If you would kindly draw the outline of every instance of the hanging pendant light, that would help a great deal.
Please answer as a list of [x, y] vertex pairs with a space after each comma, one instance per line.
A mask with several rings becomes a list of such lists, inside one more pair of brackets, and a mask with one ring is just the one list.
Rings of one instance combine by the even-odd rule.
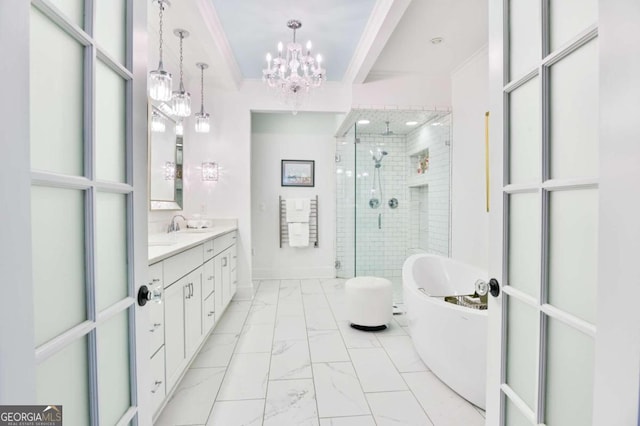
[[149, 72], [148, 83], [148, 92], [151, 99], [158, 101], [170, 101], [172, 97], [172, 78], [171, 74], [163, 69], [163, 13], [165, 6], [169, 4], [167, 0], [154, 0], [159, 6], [159, 61], [158, 68]]
[[176, 136], [178, 136], [182, 137], [184, 134], [184, 127], [182, 121], [178, 121], [175, 126], [175, 127]]
[[174, 34], [180, 38], [180, 80], [179, 91], [173, 91], [173, 106], [174, 114], [180, 117], [187, 117], [191, 115], [191, 104], [190, 93], [186, 92], [183, 83], [183, 40], [190, 35], [186, 30], [180, 29], [175, 29]]
[[194, 115], [196, 116], [195, 131], [199, 133], [208, 133], [210, 130], [209, 114], [204, 111], [204, 81], [203, 77], [204, 71], [209, 66], [205, 63], [197, 63], [196, 66], [200, 68], [201, 72], [201, 107], [200, 111]]

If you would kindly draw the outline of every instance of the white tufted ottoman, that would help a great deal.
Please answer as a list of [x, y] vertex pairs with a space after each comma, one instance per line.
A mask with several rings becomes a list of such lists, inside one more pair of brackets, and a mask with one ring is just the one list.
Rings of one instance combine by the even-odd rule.
[[385, 329], [387, 324], [391, 322], [393, 312], [392, 297], [392, 283], [387, 279], [376, 277], [365, 277], [350, 278], [345, 285], [347, 301], [347, 310], [351, 326], [356, 329], [367, 331], [376, 331]]

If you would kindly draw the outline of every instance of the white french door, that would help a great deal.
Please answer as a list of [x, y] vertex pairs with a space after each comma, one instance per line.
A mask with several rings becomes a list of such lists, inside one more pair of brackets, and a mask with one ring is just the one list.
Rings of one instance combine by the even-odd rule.
[[[632, 339], [639, 335], [616, 336], [609, 330], [599, 328], [609, 315], [615, 315], [616, 307], [602, 298], [604, 292], [612, 291], [619, 295], [637, 292], [637, 283], [620, 281], [612, 289], [601, 268], [608, 271], [615, 262], [607, 251], [612, 246], [606, 236], [615, 229], [614, 217], [619, 206], [603, 200], [620, 191], [609, 189], [602, 195], [601, 183], [611, 181], [613, 168], [602, 159], [602, 150], [614, 150], [610, 163], [624, 158], [617, 142], [604, 136], [600, 108], [609, 108], [609, 113], [626, 115], [625, 107], [603, 91], [609, 87], [601, 77], [603, 48], [600, 42], [600, 25], [604, 22], [608, 31], [623, 17], [618, 12], [599, 19], [599, 14], [612, 10], [611, 3], [595, 0], [490, 0], [491, 150], [492, 203], [491, 210], [490, 274], [500, 282], [500, 295], [490, 298], [487, 415], [487, 425], [564, 425], [635, 424], [637, 416], [640, 352]], [[620, 351], [629, 351], [632, 379], [618, 385], [632, 390], [630, 401], [626, 396], [613, 403], [596, 399], [606, 388], [601, 378], [609, 374], [624, 374], [605, 364], [608, 359], [603, 342], [607, 338]], [[627, 240], [620, 241], [622, 250], [633, 248], [634, 234], [630, 232]], [[613, 419], [617, 415], [626, 422], [601, 423], [604, 418]], [[626, 65], [620, 58], [613, 58], [612, 69]], [[626, 321], [637, 321], [638, 315], [628, 312]], [[604, 415], [618, 403], [621, 411]], [[640, 156], [640, 149], [636, 147], [626, 154]], [[621, 162], [619, 168], [640, 167]]]
[[[145, 406], [145, 387], [140, 382], [146, 350], [138, 347], [137, 328], [143, 327], [135, 297], [138, 285], [146, 275], [146, 62], [146, 3], [129, 0], [34, 0], [12, 3], [17, 24], [0, 29], [0, 38], [14, 38], [23, 51], [6, 49], [7, 60], [16, 60], [27, 80], [19, 80], [26, 102], [19, 103], [28, 119], [15, 121], [22, 139], [12, 142], [27, 147], [28, 156], [15, 156], [16, 168], [31, 172], [16, 174], [16, 184], [25, 189], [23, 176], [30, 180], [30, 188], [19, 197], [15, 214], [23, 218], [22, 241], [14, 234], [1, 244], [25, 247], [18, 267], [29, 265], [29, 275], [23, 272], [20, 282], [26, 290], [8, 312], [26, 312], [25, 316], [16, 315], [15, 336], [4, 325], [2, 335], [21, 343], [16, 349], [23, 360], [9, 359], [6, 353], [0, 353], [2, 368], [18, 368], [25, 372], [25, 384], [18, 384], [15, 377], [3, 376], [1, 389], [19, 388], [19, 399], [0, 392], [0, 403], [62, 405], [64, 425], [150, 424], [150, 411]], [[24, 332], [26, 339], [16, 336]]]

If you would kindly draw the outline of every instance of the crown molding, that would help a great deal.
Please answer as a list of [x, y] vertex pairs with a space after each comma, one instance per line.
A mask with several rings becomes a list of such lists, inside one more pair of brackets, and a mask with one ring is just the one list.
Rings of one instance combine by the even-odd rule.
[[241, 87], [243, 81], [243, 77], [221, 23], [213, 5], [210, 0], [197, 0], [197, 5], [206, 26], [215, 44], [222, 56], [227, 70], [237, 89]]

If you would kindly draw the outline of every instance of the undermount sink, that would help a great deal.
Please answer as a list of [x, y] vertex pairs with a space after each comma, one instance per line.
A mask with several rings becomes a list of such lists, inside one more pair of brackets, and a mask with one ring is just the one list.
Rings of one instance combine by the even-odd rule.
[[180, 232], [191, 233], [203, 233], [212, 232], [213, 230], [213, 228], [187, 228], [183, 230]]

